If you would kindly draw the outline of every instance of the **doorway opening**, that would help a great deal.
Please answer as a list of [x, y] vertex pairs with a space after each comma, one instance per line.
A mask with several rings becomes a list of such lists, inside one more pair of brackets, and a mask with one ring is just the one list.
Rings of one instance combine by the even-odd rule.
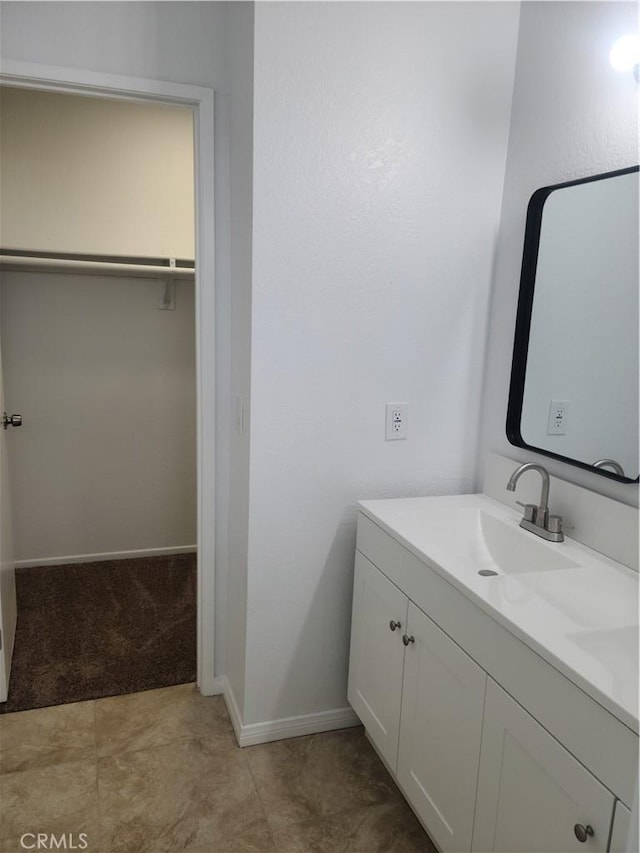
[[[197, 683], [202, 693], [215, 693], [213, 666], [213, 391], [212, 387], [213, 349], [213, 92], [202, 88], [106, 77], [80, 82], [83, 73], [58, 68], [43, 82], [41, 70], [20, 68], [19, 76], [5, 71], [0, 82], [14, 95], [83, 101], [91, 107], [179, 116], [191, 122], [191, 211], [195, 210], [195, 245], [190, 252], [144, 239], [145, 220], [128, 243], [124, 212], [113, 225], [120, 238], [107, 246], [104, 220], [97, 240], [86, 237], [72, 245], [60, 240], [52, 221], [49, 243], [2, 241], [4, 308], [31, 318], [22, 336], [19, 323], [4, 335], [5, 348], [10, 354], [4, 391], [20, 387], [21, 370], [37, 374], [34, 352], [40, 357], [40, 388], [32, 391], [34, 399], [46, 397], [31, 425], [50, 423], [34, 446], [54, 444], [48, 490], [42, 464], [25, 473], [24, 452], [20, 472], [22, 492], [16, 539], [19, 571], [41, 572], [46, 586], [64, 563], [69, 588], [91, 575], [110, 578], [92, 606], [89, 596], [72, 619], [60, 597], [61, 611], [52, 615], [62, 638], [73, 637], [81, 620], [100, 619], [100, 598], [113, 599], [116, 586], [127, 599], [126, 588], [136, 570], [143, 597], [163, 592], [167, 604], [175, 604], [187, 587], [197, 588], [197, 612], [191, 613], [197, 634]], [[153, 645], [151, 634], [168, 628], [162, 603], [149, 604], [159, 613], [146, 627], [141, 605], [137, 646]], [[11, 651], [11, 614], [7, 602], [7, 533], [3, 532], [2, 600], [4, 651]], [[184, 206], [167, 169], [155, 202], [164, 194], [174, 207]], [[55, 407], [54, 375], [72, 390], [65, 404]], [[158, 481], [144, 488], [145, 475], [132, 473], [141, 456]], [[24, 553], [29, 518], [38, 534], [32, 555]], [[101, 350], [110, 356], [100, 378], [89, 375]], [[180, 629], [165, 650], [167, 659], [180, 657]], [[115, 321], [118, 304], [131, 299], [137, 304], [124, 313], [124, 328]], [[100, 135], [115, 145], [117, 128], [112, 116]], [[88, 447], [74, 458], [72, 450], [82, 450], [77, 425], [84, 420]], [[126, 368], [133, 348], [145, 363], [140, 370]], [[132, 680], [130, 687], [109, 692], [127, 692], [161, 684]], [[152, 402], [141, 415], [135, 400], [145, 397], [145, 383]], [[185, 638], [189, 633], [189, 614], [173, 614], [182, 624]], [[174, 683], [184, 678], [185, 667], [172, 666]], [[94, 212], [84, 223], [87, 234], [101, 215]], [[183, 328], [180, 342], [169, 335], [171, 325]], [[64, 536], [75, 532], [75, 546], [64, 549]], [[184, 380], [191, 367], [193, 378], [190, 392]], [[93, 478], [89, 458], [94, 464], [95, 492], [87, 484]], [[27, 439], [29, 418], [26, 412], [22, 436]], [[92, 322], [81, 319], [88, 303]], [[93, 413], [87, 417], [88, 399], [93, 395]], [[2, 435], [11, 456], [11, 435]], [[9, 672], [12, 657], [4, 655], [5, 671]], [[54, 346], [63, 342], [58, 364]], [[95, 496], [102, 490], [103, 507]], [[158, 238], [158, 223], [150, 229]], [[106, 529], [112, 521], [111, 540]]]

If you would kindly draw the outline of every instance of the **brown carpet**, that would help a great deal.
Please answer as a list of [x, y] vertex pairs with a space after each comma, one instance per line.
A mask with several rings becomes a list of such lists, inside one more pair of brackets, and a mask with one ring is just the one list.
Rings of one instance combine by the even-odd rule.
[[0, 713], [37, 708], [191, 682], [196, 679], [196, 554], [179, 555], [18, 569], [16, 575], [18, 619], [8, 701], [0, 706]]

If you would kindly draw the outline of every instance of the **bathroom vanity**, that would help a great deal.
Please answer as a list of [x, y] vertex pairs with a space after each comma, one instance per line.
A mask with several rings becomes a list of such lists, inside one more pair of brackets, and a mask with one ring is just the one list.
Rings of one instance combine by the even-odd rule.
[[455, 496], [368, 501], [359, 504], [348, 697], [369, 738], [427, 831], [442, 851], [501, 851], [505, 853], [558, 853], [625, 850], [638, 771], [638, 573], [568, 538], [563, 544], [548, 543], [519, 528], [519, 513], [484, 495]]

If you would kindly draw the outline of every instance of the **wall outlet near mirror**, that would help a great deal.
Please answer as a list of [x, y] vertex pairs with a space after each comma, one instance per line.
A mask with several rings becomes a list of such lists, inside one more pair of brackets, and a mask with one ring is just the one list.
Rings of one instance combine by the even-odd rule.
[[569, 406], [568, 401], [557, 401], [551, 400], [549, 407], [547, 430], [547, 435], [565, 435], [567, 431], [567, 421]]

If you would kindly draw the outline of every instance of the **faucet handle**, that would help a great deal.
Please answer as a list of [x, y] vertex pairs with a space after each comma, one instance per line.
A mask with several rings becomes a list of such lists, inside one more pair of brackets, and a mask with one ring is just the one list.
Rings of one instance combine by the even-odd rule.
[[520, 501], [516, 501], [516, 504], [520, 505], [524, 510], [524, 514], [523, 516], [525, 520], [535, 523], [537, 511], [537, 505], [529, 503], [524, 503]]
[[558, 515], [548, 515], [548, 521], [547, 528], [550, 532], [555, 533], [561, 533], [563, 525], [563, 520], [562, 516]]

